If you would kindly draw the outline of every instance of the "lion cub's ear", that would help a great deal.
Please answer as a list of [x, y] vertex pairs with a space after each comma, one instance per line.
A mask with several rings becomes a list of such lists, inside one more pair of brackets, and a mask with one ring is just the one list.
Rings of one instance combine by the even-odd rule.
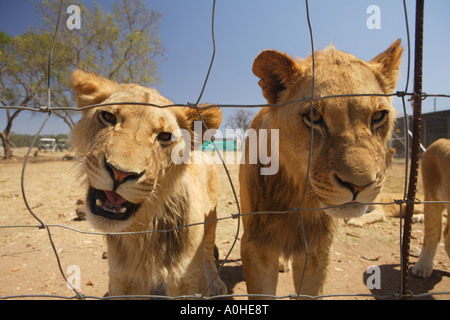
[[390, 94], [394, 91], [396, 86], [403, 49], [401, 45], [401, 38], [392, 43], [388, 49], [381, 53], [370, 61], [371, 66], [378, 78], [381, 83], [386, 94]]
[[254, 74], [261, 79], [258, 83], [262, 89], [264, 96], [270, 104], [275, 104], [279, 102], [280, 94], [281, 92], [285, 91], [290, 82], [297, 77], [302, 72], [297, 62], [285, 53], [274, 50], [263, 50], [255, 59], [252, 69]]
[[104, 101], [113, 93], [118, 90], [120, 85], [112, 81], [102, 77], [94, 73], [86, 72], [79, 70], [75, 70], [71, 76], [71, 84], [75, 94], [78, 107], [80, 108], [91, 105], [98, 104]]
[[[205, 135], [206, 130], [196, 109], [194, 108], [180, 108], [177, 116], [179, 123], [180, 127], [189, 130], [193, 139], [191, 139], [191, 144], [192, 148], [196, 143], [202, 143], [203, 139], [210, 140], [212, 135], [216, 134], [216, 130], [220, 127], [222, 120], [222, 112], [219, 107], [209, 107], [207, 108], [198, 108], [199, 112], [209, 131], [207, 135]], [[195, 128], [202, 128], [201, 136], [199, 136], [199, 132], [195, 132]], [[206, 106], [204, 103], [198, 106]], [[195, 124], [196, 120], [198, 122], [197, 127]]]
[[[206, 108], [198, 108], [200, 114], [208, 129], [217, 129], [220, 127], [222, 120], [222, 112], [219, 107], [208, 107]], [[186, 122], [187, 128], [193, 131], [194, 129], [194, 121], [201, 121], [200, 116], [195, 108], [184, 108], [184, 114]], [[206, 130], [202, 124], [202, 131], [204, 134], [205, 130]], [[201, 104], [200, 107], [204, 107], [208, 104]]]

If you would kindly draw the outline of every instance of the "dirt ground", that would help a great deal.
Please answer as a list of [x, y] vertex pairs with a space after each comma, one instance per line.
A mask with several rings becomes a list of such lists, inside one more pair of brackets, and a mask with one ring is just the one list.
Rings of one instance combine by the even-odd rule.
[[[64, 274], [73, 281], [75, 274], [80, 274], [80, 292], [88, 297], [103, 297], [107, 291], [108, 283], [108, 263], [103, 254], [107, 249], [102, 235], [84, 234], [67, 228], [85, 231], [95, 231], [87, 221], [76, 219], [77, 200], [83, 197], [82, 182], [76, 161], [63, 161], [63, 153], [47, 153], [31, 158], [26, 168], [24, 182], [26, 198], [33, 212], [48, 225], [62, 225], [50, 227], [51, 234]], [[20, 156], [23, 150], [16, 150], [17, 160], [0, 161], [0, 201], [2, 208], [0, 220], [0, 297], [37, 299], [36, 295], [74, 296], [74, 292], [68, 288], [62, 276], [46, 230], [37, 228], [39, 223], [26, 209], [22, 195], [20, 181], [23, 160]], [[352, 227], [339, 220], [340, 230], [333, 248], [333, 259], [328, 280], [324, 294], [352, 294], [331, 299], [375, 299], [369, 294], [394, 296], [400, 291], [400, 223], [398, 218], [390, 218], [386, 221], [361, 227]], [[219, 222], [217, 230], [217, 244], [221, 263], [229, 251], [238, 233], [238, 238], [221, 272], [222, 279], [227, 283], [230, 294], [246, 294], [246, 289], [242, 271], [239, 250], [242, 227], [238, 230], [238, 219], [227, 219]], [[442, 242], [437, 249], [433, 275], [428, 279], [420, 279], [410, 272], [408, 286], [413, 294], [445, 292], [450, 290], [450, 261], [446, 254]], [[218, 211], [220, 217], [228, 217], [237, 210], [234, 198], [222, 165], [218, 165], [222, 189]], [[384, 190], [403, 193], [404, 173], [404, 160], [395, 159]], [[421, 249], [424, 226], [417, 222], [412, 228], [410, 268], [416, 262]], [[277, 296], [283, 296], [295, 292], [291, 272], [279, 273]], [[369, 290], [366, 283], [371, 274], [365, 271], [372, 265], [379, 267], [381, 279], [381, 288]], [[238, 194], [238, 165], [229, 165], [230, 174]], [[421, 299], [450, 299], [449, 294], [421, 297]], [[419, 196], [422, 189], [419, 184]]]

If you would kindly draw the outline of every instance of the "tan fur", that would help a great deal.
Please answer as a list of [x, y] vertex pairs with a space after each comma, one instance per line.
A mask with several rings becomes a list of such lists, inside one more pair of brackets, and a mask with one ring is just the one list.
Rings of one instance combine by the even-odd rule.
[[[388, 157], [387, 143], [394, 123], [395, 111], [387, 97], [349, 97], [319, 100], [312, 103], [315, 111], [324, 121], [315, 123], [312, 160], [303, 208], [322, 208], [352, 202], [372, 202], [380, 192], [384, 181]], [[254, 118], [251, 129], [279, 129], [279, 171], [273, 175], [260, 175], [261, 163], [249, 164], [248, 142], [245, 149], [245, 162], [240, 169], [240, 192], [243, 213], [254, 212], [288, 210], [300, 207], [306, 175], [310, 142], [310, 126], [307, 119], [310, 113], [310, 105], [308, 101], [292, 103], [277, 107], [265, 107]], [[249, 294], [276, 294], [277, 276], [280, 255], [286, 261], [291, 259], [295, 286], [298, 289], [305, 262], [305, 252], [300, 215], [295, 211], [289, 214], [263, 214], [247, 215], [243, 216], [244, 230], [241, 249], [243, 268]], [[369, 63], [331, 47], [315, 54], [315, 97], [340, 94], [369, 93], [390, 93], [395, 89], [402, 50], [398, 40]], [[301, 294], [319, 295], [322, 291], [331, 257], [331, 248], [335, 226], [334, 217], [358, 217], [366, 211], [367, 206], [354, 204], [346, 207], [301, 212], [308, 248], [308, 256]], [[259, 84], [268, 103], [281, 103], [310, 96], [312, 80], [312, 58], [294, 60], [286, 54], [272, 50], [265, 50], [258, 55], [253, 65], [253, 71], [260, 79]], [[373, 121], [383, 114], [380, 122]]]
[[[403, 195], [396, 193], [385, 193], [383, 192], [378, 195], [373, 204], [370, 204], [367, 211], [363, 216], [356, 218], [352, 218], [346, 221], [347, 224], [353, 226], [362, 227], [367, 224], [386, 221], [388, 217], [399, 217], [401, 213], [404, 218], [406, 210], [406, 204], [403, 203], [400, 207], [398, 204], [392, 204], [386, 205], [386, 203], [392, 203], [398, 200], [403, 199]], [[423, 222], [424, 218], [423, 213], [423, 204], [415, 204], [413, 212], [413, 223]]]
[[[424, 153], [422, 159], [421, 169], [425, 196], [425, 201], [450, 201], [450, 139], [439, 139], [430, 145]], [[442, 218], [443, 212], [446, 208], [448, 213], [450, 213], [450, 203], [424, 203], [425, 227], [425, 231], [422, 250], [419, 259], [413, 269], [413, 273], [421, 277], [428, 277], [432, 274], [433, 268], [433, 260], [437, 246], [441, 238], [442, 228]], [[447, 223], [444, 232], [444, 243], [447, 254], [450, 258], [450, 236], [448, 230], [449, 221], [447, 217]]]
[[[203, 293], [217, 272], [213, 255], [216, 223], [211, 221], [202, 226], [202, 222], [216, 219], [216, 208], [218, 196], [218, 183], [215, 167], [207, 164], [174, 164], [170, 154], [175, 147], [188, 143], [182, 135], [176, 141], [162, 142], [157, 138], [160, 132], [174, 132], [178, 129], [184, 129], [192, 133], [193, 122], [200, 120], [196, 110], [184, 108], [162, 108], [137, 105], [112, 105], [85, 110], [73, 133], [73, 142], [82, 158], [83, 169], [86, 175], [89, 189], [115, 190], [122, 198], [141, 206], [128, 220], [120, 221], [93, 214], [88, 204], [87, 217], [96, 228], [106, 232], [129, 232], [159, 230], [172, 230], [166, 232], [126, 235], [107, 235], [110, 274], [109, 295], [145, 295], [153, 293], [175, 296]], [[131, 84], [118, 84], [94, 74], [78, 70], [73, 73], [71, 80], [79, 107], [102, 103], [141, 102], [162, 105], [173, 104], [154, 90]], [[217, 108], [200, 109], [208, 128], [218, 128], [221, 122], [221, 111]], [[218, 276], [211, 287], [210, 295], [227, 293], [225, 285]], [[112, 124], [100, 119], [105, 111], [115, 115], [116, 121]], [[115, 179], [135, 172], [136, 178], [125, 180], [117, 187]], [[109, 164], [118, 170], [113, 180]], [[185, 225], [197, 223], [196, 226], [180, 228]]]

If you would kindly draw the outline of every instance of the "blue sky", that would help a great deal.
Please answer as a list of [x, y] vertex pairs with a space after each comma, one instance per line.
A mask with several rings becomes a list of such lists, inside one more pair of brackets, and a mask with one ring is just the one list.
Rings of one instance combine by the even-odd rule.
[[[202, 101], [223, 104], [265, 104], [255, 76], [251, 72], [252, 61], [261, 50], [270, 48], [286, 52], [292, 56], [307, 57], [311, 51], [304, 0], [217, 0], [215, 20], [216, 55], [211, 74]], [[195, 102], [199, 96], [212, 54], [211, 25], [212, 0], [144, 0], [149, 7], [162, 13], [159, 33], [165, 52], [158, 70], [161, 82], [157, 89], [164, 95], [176, 103]], [[349, 52], [362, 59], [369, 60], [384, 50], [397, 38], [401, 38], [406, 48], [407, 38], [402, 0], [309, 0], [310, 16], [316, 50], [320, 50], [332, 43], [339, 49]], [[448, 62], [450, 50], [450, 0], [432, 0], [425, 3], [424, 69], [423, 90], [428, 93], [441, 93], [450, 94], [450, 66]], [[41, 22], [30, 0], [0, 0], [0, 29], [11, 35], [19, 34]], [[31, 134], [36, 132], [42, 121], [42, 116], [23, 112], [13, 126], [13, 132]], [[378, 5], [381, 13], [381, 29], [367, 29], [366, 22], [370, 15], [366, 11], [370, 5]], [[46, 126], [44, 133], [66, 133], [70, 130], [63, 122], [55, 117]], [[412, 56], [414, 51], [414, 31], [415, 1], [406, 0], [410, 25]], [[404, 90], [406, 84], [407, 62], [405, 53], [401, 68], [401, 77], [398, 84], [398, 90]], [[439, 98], [437, 102], [437, 111], [450, 109], [450, 99]], [[433, 112], [433, 99], [429, 98], [423, 102], [423, 112]], [[0, 131], [5, 127], [5, 112], [0, 110]], [[112, 5], [112, 0], [99, 0], [106, 10]], [[402, 112], [401, 101], [394, 98], [394, 106]], [[224, 109], [224, 120], [236, 109]], [[410, 92], [412, 89], [413, 69], [411, 64]], [[65, 0], [65, 6], [72, 4], [69, 0]]]

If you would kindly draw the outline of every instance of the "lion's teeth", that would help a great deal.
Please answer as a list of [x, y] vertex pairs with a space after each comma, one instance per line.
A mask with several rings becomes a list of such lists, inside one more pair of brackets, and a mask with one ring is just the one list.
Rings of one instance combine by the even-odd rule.
[[106, 202], [101, 201], [100, 199], [96, 199], [95, 204], [103, 210], [114, 214], [122, 214], [126, 212], [127, 210], [127, 208], [125, 207], [121, 207], [119, 210], [118, 208], [114, 206], [109, 206], [107, 203], [106, 206], [104, 202], [109, 203], [105, 201]]

